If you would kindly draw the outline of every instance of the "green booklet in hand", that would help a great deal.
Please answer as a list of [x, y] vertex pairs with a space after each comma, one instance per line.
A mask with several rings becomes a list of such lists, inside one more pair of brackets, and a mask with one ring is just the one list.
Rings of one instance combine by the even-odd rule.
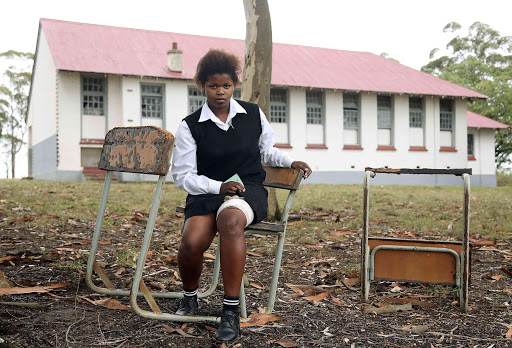
[[227, 182], [233, 181], [239, 183], [243, 186], [244, 186], [244, 185], [241, 179], [238, 174], [234, 174], [234, 175], [225, 181], [224, 180], [225, 184]]

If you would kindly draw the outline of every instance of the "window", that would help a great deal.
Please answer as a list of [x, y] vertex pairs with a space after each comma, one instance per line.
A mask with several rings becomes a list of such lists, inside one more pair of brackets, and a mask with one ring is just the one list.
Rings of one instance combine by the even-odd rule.
[[409, 96], [409, 145], [411, 148], [422, 149], [426, 151], [424, 147], [425, 143], [424, 136], [424, 112], [423, 99], [420, 97]]
[[321, 91], [306, 91], [306, 97], [307, 119], [307, 124], [323, 124], [323, 96]]
[[453, 129], [453, 100], [447, 99], [441, 99], [440, 104], [440, 130], [443, 131], [452, 131]]
[[270, 92], [270, 122], [279, 123], [287, 123], [287, 94], [285, 89], [279, 88], [272, 88]]
[[467, 150], [468, 156], [474, 157], [474, 135], [472, 134], [467, 134], [467, 144], [468, 148]]
[[454, 148], [454, 103], [453, 99], [440, 99], [440, 143], [441, 151], [447, 151], [443, 148]]
[[105, 114], [106, 81], [107, 80], [103, 77], [82, 76], [82, 114], [89, 115], [104, 116]]
[[392, 98], [391, 96], [379, 95], [377, 97], [377, 112], [378, 134], [378, 146], [393, 146], [393, 119]]
[[358, 94], [354, 93], [346, 92], [343, 95], [343, 104], [344, 126], [345, 129], [358, 129], [359, 125], [359, 99]]
[[163, 85], [141, 85], [141, 110], [143, 118], [163, 118]]
[[392, 113], [391, 100], [391, 96], [377, 96], [378, 122], [378, 129], [392, 129]]
[[409, 126], [412, 128], [423, 128], [423, 102], [421, 97], [410, 97], [409, 100]]
[[358, 93], [348, 92], [343, 92], [343, 122], [344, 126], [343, 133], [343, 138], [344, 148], [347, 148], [355, 146], [360, 149], [360, 133], [359, 129], [360, 105], [360, 99]]
[[201, 108], [204, 103], [206, 100], [206, 95], [204, 91], [200, 91], [195, 87], [189, 87], [188, 93], [189, 105], [189, 114], [191, 114]]

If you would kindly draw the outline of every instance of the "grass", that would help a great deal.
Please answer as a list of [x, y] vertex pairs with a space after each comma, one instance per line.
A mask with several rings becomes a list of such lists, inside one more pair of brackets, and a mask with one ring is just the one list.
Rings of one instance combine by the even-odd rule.
[[497, 174], [497, 186], [501, 187], [502, 186], [512, 186], [512, 171], [509, 170], [508, 172], [502, 171], [498, 171]]
[[136, 262], [137, 257], [139, 252], [139, 249], [132, 248], [134, 249], [126, 249], [117, 251], [115, 254], [116, 261], [117, 265], [124, 267], [132, 267]]
[[[422, 232], [435, 235], [447, 235], [458, 239], [462, 230], [462, 216], [463, 191], [461, 187], [407, 186], [370, 186], [370, 226], [373, 233], [386, 233], [390, 231]], [[53, 182], [33, 180], [0, 180], [0, 218], [13, 223], [22, 223], [28, 228], [50, 228], [55, 225], [66, 223], [95, 221], [103, 184], [95, 182]], [[296, 240], [305, 243], [311, 243], [323, 239], [328, 231], [338, 228], [360, 229], [362, 224], [362, 185], [334, 185], [306, 184], [301, 186], [295, 198], [292, 210], [296, 212], [302, 209], [314, 212], [320, 210], [329, 211], [340, 216], [339, 222], [310, 221], [306, 219], [299, 225], [290, 226], [290, 232], [294, 232]], [[471, 234], [498, 240], [512, 234], [512, 220], [509, 215], [512, 210], [512, 185], [492, 188], [475, 187], [471, 189]], [[108, 201], [104, 227], [115, 227], [132, 217], [134, 212], [149, 213], [155, 187], [155, 183], [113, 183]], [[186, 194], [175, 187], [171, 182], [165, 185], [161, 203], [160, 214], [166, 216], [173, 216], [176, 205], [184, 203]], [[280, 191], [277, 196], [283, 203], [287, 193]]]

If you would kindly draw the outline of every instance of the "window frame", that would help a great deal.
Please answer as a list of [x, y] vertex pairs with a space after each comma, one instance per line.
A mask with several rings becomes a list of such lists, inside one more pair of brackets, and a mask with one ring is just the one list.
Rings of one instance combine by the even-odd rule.
[[[422, 97], [413, 96], [409, 96], [409, 128], [422, 128], [423, 130], [425, 123], [425, 109], [424, 98]], [[412, 120], [413, 115], [410, 114], [414, 112], [419, 112], [420, 114], [420, 121], [421, 125], [420, 126], [412, 124], [413, 123], [418, 121], [416, 120]], [[415, 108], [416, 107], [411, 107], [411, 99], [419, 99], [420, 103], [419, 104], [421, 107], [421, 109]]]
[[[452, 99], [441, 98], [440, 101], [439, 105], [439, 109], [440, 131], [449, 131], [454, 132], [455, 124], [454, 126], [455, 106], [455, 101]], [[448, 113], [450, 117], [450, 126], [449, 128], [445, 127], [443, 127], [443, 113], [444, 113], [446, 117]], [[443, 104], [447, 104], [445, 103], [449, 102], [451, 107], [450, 111], [443, 110]]]
[[[324, 108], [325, 101], [325, 95], [322, 90], [316, 89], [306, 90], [306, 124], [324, 125], [325, 121], [325, 111], [324, 113], [325, 107]], [[320, 110], [309, 110], [315, 108]], [[313, 99], [317, 99], [317, 102], [313, 101]]]
[[[80, 74], [80, 95], [81, 111], [81, 115], [92, 116], [99, 116], [106, 117], [108, 114], [108, 81], [107, 76], [95, 74]], [[84, 96], [96, 96], [103, 97], [102, 114], [86, 112], [86, 109], [91, 111], [91, 108], [84, 108]], [[103, 92], [95, 91], [85, 91], [84, 89], [85, 79], [98, 79], [103, 81]], [[91, 103], [88, 100], [87, 103]]]
[[[355, 129], [359, 130], [360, 128], [361, 102], [359, 93], [353, 92], [343, 92], [343, 128], [346, 129]], [[345, 111], [356, 111], [356, 122], [351, 121], [351, 125], [347, 127], [347, 118], [351, 116], [347, 115], [346, 115]], [[351, 95], [355, 96], [356, 107], [348, 107], [348, 102], [346, 102], [346, 97], [347, 95]]]
[[[380, 129], [389, 129], [391, 130], [391, 134], [393, 134], [394, 119], [393, 96], [391, 95], [377, 95], [377, 128]], [[389, 124], [383, 125], [382, 124], [381, 115], [378, 111], [386, 111], [389, 110]], [[389, 99], [389, 106], [385, 106], [379, 105], [379, 99], [382, 99], [385, 98]]]
[[[140, 86], [140, 95], [141, 119], [151, 119], [149, 118], [159, 119], [163, 121], [165, 118], [165, 84], [145, 83], [141, 83]], [[143, 110], [143, 101], [144, 97], [160, 97], [161, 99], [161, 108], [160, 113], [161, 113], [160, 117], [146, 116], [145, 116], [141, 113], [145, 112], [149, 112], [151, 113], [154, 111]], [[159, 94], [153, 93], [149, 93], [143, 94], [143, 88], [147, 86], [150, 87], [160, 87], [161, 89], [161, 93]]]
[[[361, 94], [357, 92], [351, 91], [343, 91], [342, 95], [343, 117], [343, 130], [356, 130], [357, 134], [357, 140], [356, 144], [351, 144], [345, 143], [345, 139], [343, 139], [344, 144], [344, 148], [348, 146], [352, 147], [353, 146], [357, 147], [361, 146], [361, 109], [362, 105]], [[355, 122], [350, 121], [351, 124], [347, 126], [348, 121], [347, 120], [348, 117], [354, 117], [354, 115], [347, 115], [348, 110], [349, 111], [355, 112], [355, 116], [356, 118]], [[349, 102], [347, 96], [351, 96], [350, 100]], [[350, 103], [355, 103], [351, 106]]]
[[[468, 133], [467, 136], [467, 156], [469, 157], [473, 157], [475, 156], [474, 149], [474, 134], [472, 133]], [[471, 137], [471, 142], [470, 140]], [[471, 148], [471, 152], [470, 150]]]
[[[188, 86], [187, 92], [188, 102], [188, 114], [192, 114], [193, 113], [202, 107], [206, 101], [206, 94], [204, 91], [200, 91], [196, 86]], [[191, 100], [200, 101], [201, 101], [200, 106], [196, 105], [191, 105]], [[193, 95], [191, 95], [191, 92], [196, 93]], [[196, 109], [195, 106], [199, 106]]]
[[[288, 105], [289, 97], [287, 88], [277, 87], [270, 87], [269, 114], [269, 123], [284, 123], [289, 125], [289, 109]], [[272, 92], [278, 91], [282, 92], [282, 96], [284, 96], [284, 101], [278, 101], [272, 100]], [[279, 113], [283, 112], [285, 116], [279, 115], [274, 116], [272, 112], [279, 112]], [[282, 110], [272, 110], [273, 107], [282, 107]]]

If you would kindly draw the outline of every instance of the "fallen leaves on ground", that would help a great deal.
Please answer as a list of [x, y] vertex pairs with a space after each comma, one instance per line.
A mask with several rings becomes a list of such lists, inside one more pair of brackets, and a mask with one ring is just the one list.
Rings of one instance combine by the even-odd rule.
[[123, 304], [117, 300], [110, 298], [102, 298], [98, 300], [93, 300], [85, 296], [80, 296], [80, 298], [94, 305], [99, 306], [105, 307], [110, 309], [121, 310], [126, 310], [131, 311], [131, 308], [128, 306]]
[[436, 305], [435, 303], [426, 301], [416, 300], [412, 299], [394, 298], [381, 298], [382, 301], [385, 301], [390, 303], [394, 303], [401, 304], [410, 303], [417, 306], [424, 307], [435, 307]]
[[361, 281], [359, 277], [355, 278], [344, 278], [343, 281], [347, 286], [352, 286], [359, 285]]
[[471, 243], [475, 245], [481, 246], [486, 245], [495, 245], [495, 241], [493, 240], [488, 240], [484, 239], [478, 240], [471, 238], [470, 239]]
[[244, 322], [242, 322], [240, 326], [242, 327], [246, 327], [260, 325], [264, 325], [268, 322], [271, 322], [276, 321], [282, 319], [282, 316], [274, 314], [257, 313], [253, 313], [248, 317], [248, 321]]
[[398, 329], [405, 332], [414, 333], [418, 334], [427, 331], [430, 325], [407, 325], [401, 328], [396, 328]]
[[317, 302], [321, 301], [328, 296], [327, 292], [324, 292], [314, 296], [305, 297], [306, 300], [310, 301]]
[[497, 281], [501, 279], [501, 276], [497, 274], [490, 277], [490, 278]]
[[512, 325], [508, 327], [510, 328], [509, 329], [505, 335], [506, 339], [512, 339]]
[[264, 289], [264, 287], [258, 284], [251, 282], [249, 285], [258, 289]]
[[[162, 325], [164, 331], [166, 332], [173, 333], [177, 333], [183, 337], [196, 338], [197, 337], [189, 334], [187, 334], [183, 329], [179, 328], [174, 328], [170, 326], [166, 325]], [[201, 338], [201, 336], [197, 336], [198, 337], [197, 338]]]
[[47, 292], [52, 289], [68, 286], [69, 282], [65, 282], [67, 283], [60, 283], [48, 286], [30, 287], [28, 287], [24, 288], [20, 287], [0, 288], [0, 296], [4, 295], [13, 294], [17, 294], [38, 293], [42, 293]]
[[18, 256], [11, 255], [7, 256], [0, 258], [0, 263], [2, 263], [6, 261], [9, 261], [15, 258], [18, 258], [19, 256]]
[[501, 270], [506, 274], [511, 277], [512, 277], [512, 271], [509, 270], [504, 267], [501, 267]]
[[14, 284], [6, 278], [5, 277], [4, 273], [1, 270], [0, 273], [0, 288], [10, 288], [14, 286]]
[[298, 346], [297, 342], [287, 339], [280, 339], [278, 340], [270, 340], [266, 342], [267, 344], [274, 343], [279, 345], [283, 347], [296, 347]]
[[412, 304], [410, 303], [405, 303], [407, 304], [399, 305], [391, 305], [379, 308], [373, 307], [364, 309], [362, 313], [369, 314], [377, 314], [392, 313], [400, 311], [403, 311], [412, 310]]

